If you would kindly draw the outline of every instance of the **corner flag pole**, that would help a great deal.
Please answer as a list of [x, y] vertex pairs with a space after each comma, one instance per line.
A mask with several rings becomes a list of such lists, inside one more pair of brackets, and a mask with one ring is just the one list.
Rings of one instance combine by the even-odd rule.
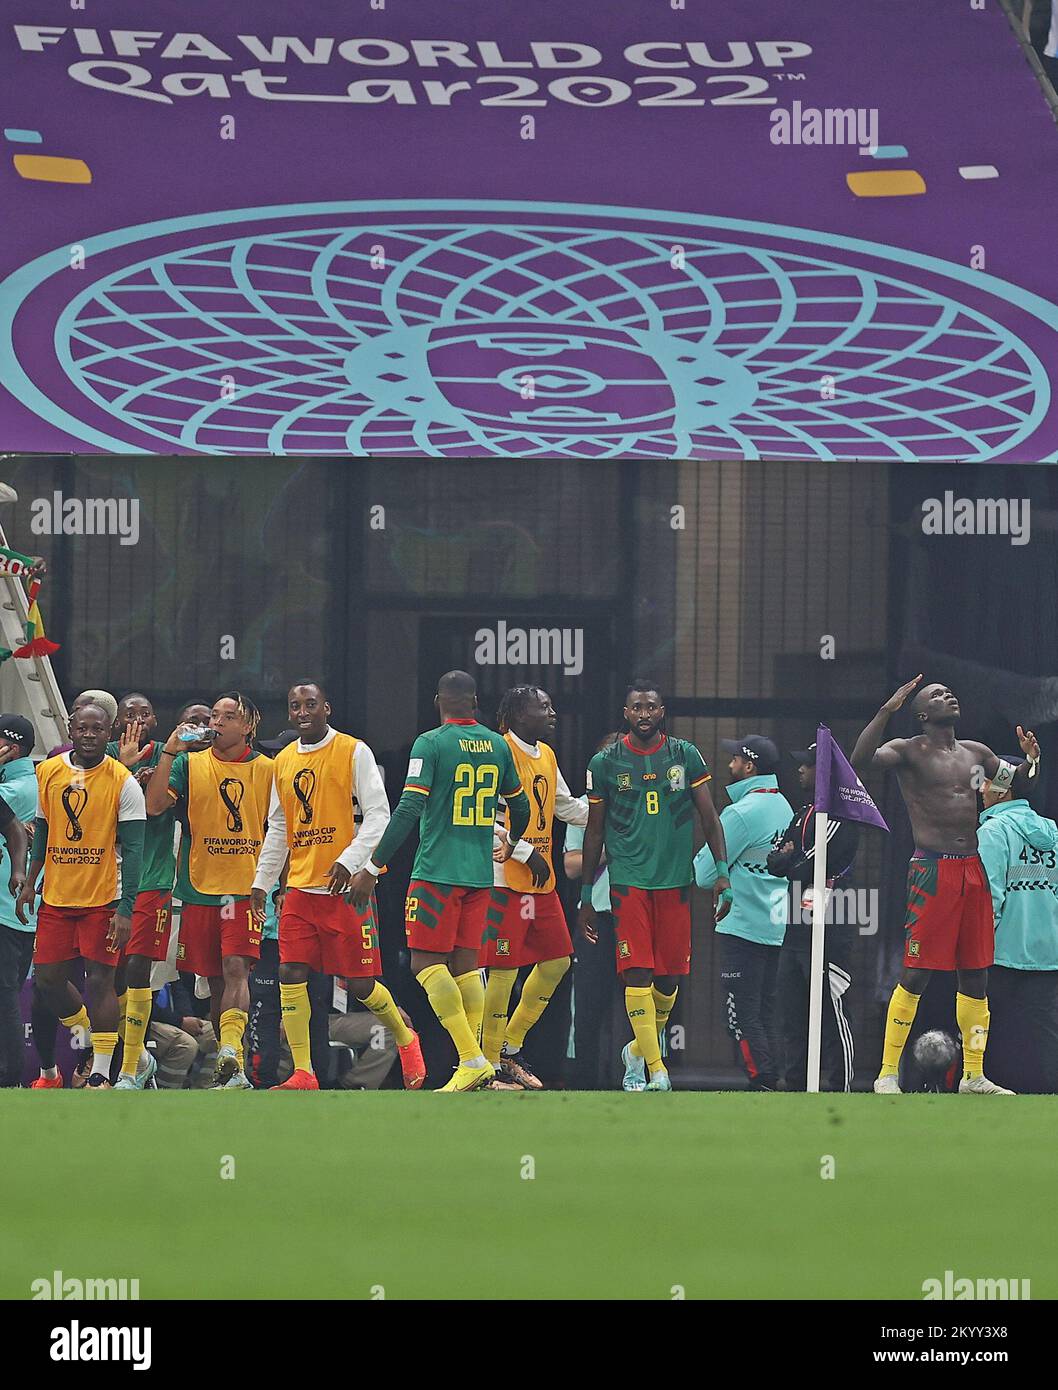
[[815, 807], [814, 870], [812, 901], [812, 927], [806, 1092], [818, 1093], [820, 1089], [821, 1039], [825, 954], [825, 931], [828, 831], [830, 817], [832, 750], [830, 729], [821, 724], [817, 730], [814, 800]]
[[818, 1093], [820, 1089], [821, 1027], [825, 956], [825, 928], [828, 832], [829, 818], [827, 811], [816, 811], [815, 816], [815, 839], [809, 1015], [808, 1027], [807, 1092]]
[[[825, 925], [827, 906], [827, 876], [828, 840], [832, 820], [836, 831], [838, 822], [849, 820], [872, 825], [888, 832], [889, 827], [854, 769], [825, 725], [819, 725], [816, 741], [814, 870], [807, 1076], [806, 1091], [818, 1093], [820, 1088], [821, 1033], [824, 988], [830, 990], [830, 980], [825, 978]], [[839, 874], [849, 866], [840, 865]]]

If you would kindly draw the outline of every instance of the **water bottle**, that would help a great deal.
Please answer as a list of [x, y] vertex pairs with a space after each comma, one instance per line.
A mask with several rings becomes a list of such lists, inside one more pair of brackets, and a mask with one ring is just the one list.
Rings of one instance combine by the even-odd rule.
[[178, 735], [179, 740], [187, 743], [203, 741], [213, 741], [217, 736], [216, 731], [208, 727], [189, 728]]

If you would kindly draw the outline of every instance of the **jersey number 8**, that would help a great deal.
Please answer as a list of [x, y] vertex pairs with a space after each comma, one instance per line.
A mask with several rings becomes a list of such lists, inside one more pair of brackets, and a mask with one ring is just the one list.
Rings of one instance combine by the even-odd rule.
[[656, 816], [659, 812], [659, 793], [655, 790], [651, 790], [646, 793], [646, 809], [648, 814]]
[[461, 826], [491, 826], [495, 818], [495, 800], [498, 786], [499, 768], [492, 764], [473, 765], [461, 764], [455, 770], [455, 791], [453, 805], [453, 824]]

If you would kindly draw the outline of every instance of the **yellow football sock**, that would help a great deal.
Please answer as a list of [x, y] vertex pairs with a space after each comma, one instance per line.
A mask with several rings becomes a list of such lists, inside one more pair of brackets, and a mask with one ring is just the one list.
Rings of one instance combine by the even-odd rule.
[[625, 988], [626, 1011], [639, 1049], [638, 1055], [642, 1056], [651, 1075], [663, 1069], [656, 1020], [656, 1010], [650, 986]]
[[897, 1076], [901, 1055], [917, 1010], [920, 996], [911, 993], [898, 983], [894, 989], [887, 1012], [880, 1077]]
[[72, 1016], [60, 1018], [60, 1022], [66, 1027], [71, 1030], [78, 1027], [82, 1028], [86, 1034], [90, 1034], [91, 1030], [91, 1024], [87, 1009], [83, 1003], [78, 1012]]
[[517, 976], [517, 970], [490, 968], [484, 993], [483, 1053], [494, 1066], [498, 1063], [507, 1025], [510, 999]]
[[659, 1035], [664, 1031], [674, 1007], [678, 994], [678, 988], [670, 995], [665, 995], [654, 985], [652, 989], [652, 997], [654, 1001]]
[[524, 984], [519, 1003], [506, 1028], [505, 1041], [512, 1052], [520, 1049], [528, 1032], [544, 1012], [555, 990], [569, 968], [570, 962], [569, 957], [561, 957], [536, 964]]
[[152, 1008], [152, 993], [149, 987], [145, 988], [130, 987], [123, 997], [125, 1002], [124, 1026], [122, 1031], [123, 1051], [121, 1075], [135, 1076], [143, 1049]]
[[404, 1022], [390, 990], [377, 980], [370, 995], [360, 1001], [393, 1035], [398, 1047], [404, 1047], [412, 1041], [413, 1033]]
[[484, 988], [480, 971], [476, 969], [454, 978], [462, 999], [468, 1023], [477, 1041], [479, 1055], [481, 1050], [481, 1039], [485, 997]]
[[[674, 1007], [678, 993], [678, 989], [671, 995], [666, 995], [659, 991], [656, 986], [652, 986], [652, 996], [655, 1006], [658, 1027], [659, 1041]], [[637, 1057], [642, 1055], [639, 1050], [638, 1042], [634, 1040], [630, 1046], [630, 1052]]]
[[426, 968], [417, 975], [417, 979], [424, 990], [437, 1017], [452, 1039], [461, 1063], [472, 1061], [481, 1055], [479, 1043], [468, 1021], [461, 992], [456, 982], [445, 965], [436, 964]]
[[979, 999], [956, 992], [956, 1016], [962, 1039], [964, 1066], [964, 1080], [982, 1075], [984, 1054], [988, 1036], [990, 1016], [987, 998]]
[[[293, 984], [280, 984], [281, 1011], [283, 1026], [292, 1057], [294, 1068], [300, 1071], [312, 1071], [310, 1044], [309, 1040], [311, 1009], [307, 983]], [[224, 1014], [221, 1021], [222, 1030], [224, 1025]]]
[[127, 1006], [129, 994], [128, 987], [121, 994], [117, 996], [119, 1012], [118, 1023], [118, 1034], [119, 1038], [124, 1039], [124, 1031], [127, 1012]]
[[220, 1046], [231, 1046], [236, 1054], [240, 1071], [244, 1069], [243, 1035], [248, 1021], [248, 1016], [245, 1010], [232, 1008], [222, 1012], [220, 1018]]
[[92, 1074], [109, 1078], [113, 1057], [117, 1045], [118, 1037], [117, 1032], [96, 1032], [92, 1038]]

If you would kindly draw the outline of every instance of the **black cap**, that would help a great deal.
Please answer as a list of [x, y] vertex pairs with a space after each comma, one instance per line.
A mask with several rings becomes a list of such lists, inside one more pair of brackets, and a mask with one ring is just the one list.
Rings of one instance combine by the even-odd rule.
[[817, 760], [816, 749], [816, 744], [812, 743], [807, 749], [799, 750], [791, 750], [790, 755], [797, 766], [814, 766]]
[[275, 739], [258, 739], [255, 744], [259, 750], [266, 753], [277, 753], [291, 743], [299, 739], [299, 732], [289, 728], [281, 732]]
[[721, 745], [725, 752], [733, 756], [738, 755], [753, 761], [761, 773], [773, 772], [779, 766], [779, 751], [773, 741], [762, 735], [752, 734], [740, 738], [721, 740]]
[[31, 722], [20, 714], [4, 713], [0, 715], [0, 739], [4, 739], [19, 745], [25, 755], [29, 754], [35, 745], [35, 731]]

